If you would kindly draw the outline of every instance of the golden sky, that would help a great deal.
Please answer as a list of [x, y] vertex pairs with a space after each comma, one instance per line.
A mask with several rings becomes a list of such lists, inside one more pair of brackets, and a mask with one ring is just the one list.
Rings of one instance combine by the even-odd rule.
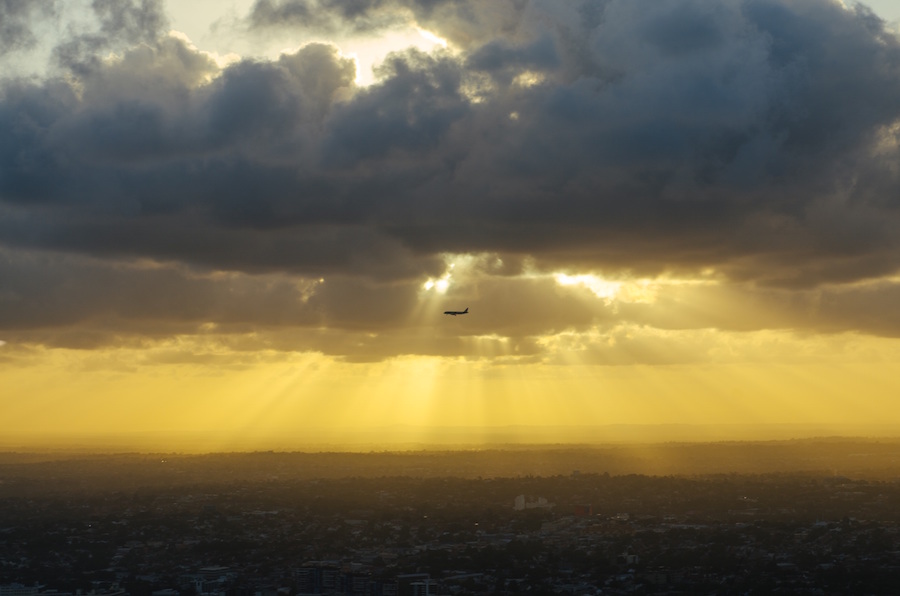
[[312, 0], [40, 2], [0, 7], [0, 178], [0, 419], [10, 431], [1, 445], [127, 445], [168, 450], [495, 441], [558, 442], [650, 437], [674, 426], [700, 439], [765, 437], [775, 427], [816, 434], [892, 433], [900, 429], [900, 313], [900, 169], [900, 11], [887, 2], [867, 5], [811, 0], [506, 2], [398, 0], [352, 3]]

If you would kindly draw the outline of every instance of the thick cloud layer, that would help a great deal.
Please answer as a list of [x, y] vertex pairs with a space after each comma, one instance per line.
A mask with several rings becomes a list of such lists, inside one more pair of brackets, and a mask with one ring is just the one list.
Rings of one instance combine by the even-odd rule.
[[[864, 320], [855, 310], [883, 305], [894, 286], [864, 296], [834, 287], [893, 274], [900, 266], [897, 200], [900, 195], [900, 43], [869, 10], [824, 0], [756, 0], [645, 2], [624, 0], [469, 2], [465, 0], [334, 2], [323, 0], [259, 0], [246, 20], [256, 33], [271, 27], [366, 32], [413, 22], [451, 41], [453, 49], [428, 54], [412, 50], [389, 55], [369, 88], [355, 85], [355, 63], [329, 44], [313, 43], [273, 60], [246, 59], [224, 67], [179, 36], [171, 36], [160, 3], [95, 1], [96, 27], [61, 41], [53, 55], [61, 76], [0, 82], [0, 240], [11, 268], [0, 280], [1, 330], [84, 326], [91, 320], [164, 321], [185, 332], [205, 323], [377, 330], [411, 329], [423, 282], [445, 272], [445, 254], [500, 254], [507, 263], [529, 258], [535, 271], [604, 272], [613, 276], [697, 275], [703, 269], [717, 270], [723, 285], [765, 296], [772, 313], [753, 318], [706, 315], [687, 324], [683, 313], [592, 305], [561, 293], [551, 277], [526, 278], [509, 271], [459, 282], [446, 298], [478, 298], [486, 317], [457, 332], [461, 336], [498, 334], [524, 340], [541, 334], [628, 322], [665, 327], [852, 329], [894, 335], [892, 322]], [[28, 44], [28, 13], [0, 1], [3, 51]], [[232, 283], [205, 276], [229, 271], [254, 288], [234, 299]], [[801, 314], [822, 286], [828, 297], [812, 319]], [[268, 283], [271, 275], [312, 283], [308, 290]], [[57, 296], [66, 287], [73, 298], [29, 302], [21, 297]], [[70, 275], [64, 259], [74, 259], [85, 275]], [[134, 264], [165, 264], [161, 272]]]

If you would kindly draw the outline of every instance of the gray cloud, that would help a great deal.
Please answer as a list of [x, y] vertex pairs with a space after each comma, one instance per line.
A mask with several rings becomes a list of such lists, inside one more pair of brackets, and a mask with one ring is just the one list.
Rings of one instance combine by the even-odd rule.
[[408, 156], [424, 156], [439, 151], [452, 126], [464, 118], [471, 108], [462, 91], [463, 74], [459, 65], [450, 58], [436, 59], [421, 53], [412, 51], [403, 56], [393, 55], [378, 69], [383, 79], [381, 84], [360, 93], [352, 102], [342, 105], [336, 109], [323, 142], [323, 155], [326, 167], [344, 171], [365, 161], [391, 159], [396, 156], [407, 156], [401, 167], [408, 167]]
[[[607, 300], [598, 299], [586, 286], [561, 286], [550, 276], [508, 277], [503, 267], [486, 266], [492, 259], [486, 258], [462, 274], [443, 296], [412, 282], [374, 282], [342, 275], [322, 281], [280, 274], [223, 273], [143, 261], [96, 259], [58, 253], [8, 250], [0, 252], [0, 329], [11, 346], [38, 345], [83, 349], [105, 346], [140, 347], [147, 341], [194, 337], [184, 349], [202, 352], [240, 351], [317, 352], [353, 361], [373, 361], [397, 356], [420, 355], [483, 358], [505, 363], [531, 362], [537, 359], [555, 363], [557, 349], [576, 350], [585, 360], [601, 364], [655, 363], [660, 364], [701, 361], [715, 356], [703, 330], [740, 334], [765, 330], [802, 334], [854, 333], [900, 338], [900, 316], [893, 315], [899, 284], [889, 282], [798, 291], [729, 284], [670, 284], [657, 287], [648, 301], [631, 301], [626, 294]], [[467, 317], [445, 317], [443, 309], [470, 307]], [[562, 334], [548, 344], [540, 338]], [[685, 337], [666, 332], [689, 332]]]
[[[274, 60], [244, 60], [224, 68], [184, 42], [168, 35], [160, 2], [109, 2], [95, 1], [96, 27], [60, 43], [55, 55], [68, 76], [37, 81], [4, 81], [0, 90], [0, 244], [19, 254], [65, 254], [97, 260], [78, 278], [57, 262], [18, 262], [0, 284], [8, 309], [0, 330], [82, 326], [98, 319], [171, 321], [173, 333], [212, 318], [223, 324], [325, 326], [348, 334], [397, 328], [423, 353], [445, 353], [409, 331], [423, 280], [443, 273], [442, 253], [500, 253], [508, 263], [532, 257], [538, 269], [653, 274], [713, 267], [751, 300], [764, 296], [769, 313], [742, 323], [730, 306], [694, 318], [691, 327], [839, 329], [894, 335], [892, 318], [868, 319], [861, 313], [886, 308], [892, 288], [873, 294], [823, 293], [811, 318], [776, 296], [807, 304], [816, 289], [891, 274], [900, 266], [897, 214], [900, 100], [900, 43], [871, 12], [821, 0], [735, 0], [713, 3], [691, 0], [651, 4], [614, 0], [566, 4], [534, 2], [256, 2], [248, 20], [254, 29], [285, 26], [378, 29], [409, 18], [457, 43], [458, 53], [395, 52], [379, 67], [376, 85], [357, 89], [353, 62], [327, 44], [310, 44]], [[450, 343], [462, 350], [466, 337], [499, 334], [524, 342], [541, 333], [631, 321], [661, 326], [687, 320], [682, 303], [657, 305], [671, 318], [627, 306], [617, 312], [558, 293], [553, 283], [492, 276], [450, 295], [491, 316], [460, 322]], [[112, 264], [143, 259], [199, 270], [328, 280], [293, 315], [255, 314], [246, 306], [216, 301], [233, 286], [185, 277], [178, 268], [159, 271], [104, 269], [107, 258]], [[248, 297], [278, 314], [296, 306], [297, 294], [253, 284]], [[32, 304], [16, 303], [12, 296], [46, 297]], [[112, 288], [107, 296], [93, 296], [88, 286]], [[382, 353], [402, 350], [391, 335]], [[28, 16], [0, 4], [19, 23]], [[172, 288], [171, 301], [152, 288]], [[738, 298], [721, 296], [724, 305], [741, 304]]]
[[168, 20], [164, 13], [162, 0], [93, 0], [91, 5], [96, 21], [96, 29], [76, 33], [55, 47], [53, 52], [56, 62], [61, 66], [79, 75], [85, 75], [102, 67], [101, 59], [102, 53], [141, 44], [155, 44], [168, 28]]
[[456, 44], [468, 47], [488, 41], [497, 35], [512, 36], [519, 34], [530, 3], [524, 0], [496, 0], [490, 3], [472, 2], [468, 0], [368, 0], [349, 2], [338, 0], [257, 0], [247, 16], [246, 23], [251, 31], [268, 31], [279, 29], [334, 33], [343, 32], [361, 33], [375, 32], [415, 23], [439, 33]]
[[383, 0], [366, 0], [358, 2], [344, 2], [333, 0], [258, 0], [253, 6], [248, 17], [249, 26], [254, 29], [267, 29], [273, 27], [303, 29], [332, 32], [346, 28], [357, 31], [364, 31], [388, 27], [402, 19], [395, 6]]
[[32, 24], [36, 18], [53, 14], [56, 9], [55, 0], [37, 0], [25, 2], [18, 0], [0, 0], [0, 58], [4, 55], [33, 47], [37, 40], [32, 28]]

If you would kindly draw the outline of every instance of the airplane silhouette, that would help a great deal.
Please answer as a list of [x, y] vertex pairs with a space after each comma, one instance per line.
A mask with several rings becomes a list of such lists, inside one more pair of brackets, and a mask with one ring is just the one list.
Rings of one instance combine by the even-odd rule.
[[444, 311], [444, 313], [442, 314], [455, 316], [460, 315], [468, 314], [468, 307], [463, 311]]

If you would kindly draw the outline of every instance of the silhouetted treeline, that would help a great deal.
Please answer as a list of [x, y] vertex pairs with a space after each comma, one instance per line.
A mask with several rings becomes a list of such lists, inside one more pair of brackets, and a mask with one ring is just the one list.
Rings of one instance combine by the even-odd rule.
[[127, 490], [145, 486], [183, 486], [201, 483], [230, 483], [236, 481], [274, 481], [296, 479], [397, 476], [479, 478], [567, 475], [575, 470], [588, 474], [698, 475], [721, 474], [805, 473], [875, 479], [900, 478], [900, 440], [823, 439], [767, 442], [680, 443], [594, 447], [556, 447], [493, 449], [458, 451], [375, 452], [371, 453], [328, 452], [318, 453], [280, 452], [230, 453], [202, 455], [157, 454], [78, 455], [61, 453], [45, 454], [1, 453], [0, 460], [0, 494], [9, 491], [19, 494], [57, 490], [62, 491]]

